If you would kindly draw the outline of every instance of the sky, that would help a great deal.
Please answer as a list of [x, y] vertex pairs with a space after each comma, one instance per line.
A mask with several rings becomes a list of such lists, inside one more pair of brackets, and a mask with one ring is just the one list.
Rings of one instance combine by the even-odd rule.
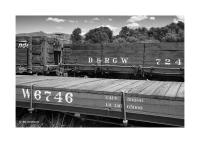
[[82, 36], [86, 33], [91, 29], [102, 26], [106, 26], [110, 28], [113, 32], [114, 35], [117, 35], [123, 26], [127, 26], [134, 29], [134, 28], [143, 27], [149, 28], [154, 27], [162, 27], [167, 25], [173, 22], [177, 23], [179, 21], [183, 21], [184, 23], [184, 17], [182, 16], [156, 16], [136, 15], [134, 16], [16, 16], [16, 33], [25, 33], [42, 31], [46, 33], [54, 33], [59, 32], [69, 34], [71, 34], [74, 29], [78, 27], [82, 29]]

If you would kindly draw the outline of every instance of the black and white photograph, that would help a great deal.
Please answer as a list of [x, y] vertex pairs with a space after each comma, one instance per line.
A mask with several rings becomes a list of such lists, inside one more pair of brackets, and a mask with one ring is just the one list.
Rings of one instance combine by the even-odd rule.
[[107, 127], [111, 128], [116, 127], [120, 128], [161, 127], [179, 127], [184, 128], [185, 119], [184, 110], [185, 105], [184, 94], [184, 46], [185, 36], [184, 27], [185, 23], [184, 19], [184, 15], [15, 15], [16, 26], [15, 45], [15, 70], [16, 84], [15, 88], [16, 92], [15, 99], [15, 118], [16, 128], [98, 128]]

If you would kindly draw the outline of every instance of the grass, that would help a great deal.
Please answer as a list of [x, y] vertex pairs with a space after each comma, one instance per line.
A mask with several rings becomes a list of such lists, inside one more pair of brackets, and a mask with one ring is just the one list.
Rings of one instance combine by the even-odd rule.
[[[67, 116], [63, 113], [54, 112], [46, 111], [37, 111], [35, 114], [35, 112], [31, 114], [27, 112], [23, 112], [25, 113], [20, 116], [17, 116], [16, 121], [16, 127], [54, 127], [68, 127], [68, 124], [65, 122], [69, 119], [65, 119], [70, 117], [65, 117]], [[18, 114], [17, 112], [16, 114]], [[71, 123], [70, 124], [71, 126]]]

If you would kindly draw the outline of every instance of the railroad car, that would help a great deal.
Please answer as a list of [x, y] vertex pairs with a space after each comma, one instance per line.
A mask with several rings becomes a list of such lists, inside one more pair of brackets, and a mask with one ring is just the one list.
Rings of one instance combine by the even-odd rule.
[[26, 73], [35, 74], [33, 73], [47, 74], [52, 72], [56, 72], [56, 70], [60, 61], [61, 55], [61, 46], [59, 45], [59, 41], [54, 38], [52, 38], [45, 36], [17, 36], [16, 39], [16, 73], [19, 74]]
[[118, 78], [128, 76], [128, 78], [143, 78], [160, 77], [163, 79], [170, 79], [168, 77], [178, 78], [179, 79], [184, 80], [184, 42], [162, 42], [160, 43], [127, 43], [115, 44], [111, 43], [103, 44], [65, 44], [63, 48], [62, 55], [62, 70], [65, 73], [78, 74], [93, 75], [108, 76], [112, 77], [116, 76]]
[[16, 36], [16, 73], [38, 73], [45, 74], [56, 73], [56, 75], [65, 75], [97, 77], [122, 78], [145, 79], [158, 78], [162, 80], [169, 80], [169, 76], [173, 79], [184, 80], [184, 42], [172, 42], [150, 43], [122, 43], [118, 44], [114, 43], [88, 44], [59, 44], [59, 39], [52, 38], [45, 36]]

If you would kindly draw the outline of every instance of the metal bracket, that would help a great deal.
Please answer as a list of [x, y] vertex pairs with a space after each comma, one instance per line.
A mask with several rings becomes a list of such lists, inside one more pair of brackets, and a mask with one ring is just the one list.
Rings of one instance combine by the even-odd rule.
[[81, 116], [81, 114], [79, 113], [74, 113], [74, 116], [78, 118], [82, 117]]
[[32, 115], [33, 110], [34, 112], [33, 103], [33, 85], [32, 83], [31, 88], [30, 101], [30, 108], [28, 110]]
[[152, 76], [152, 73], [154, 69], [155, 68], [151, 66], [150, 69], [150, 76]]
[[132, 65], [131, 68], [133, 71], [133, 75], [136, 76], [137, 76], [138, 68], [136, 66]]
[[128, 125], [128, 121], [126, 117], [126, 100], [125, 96], [127, 92], [126, 91], [122, 91], [122, 104], [123, 118], [123, 125], [126, 126]]

